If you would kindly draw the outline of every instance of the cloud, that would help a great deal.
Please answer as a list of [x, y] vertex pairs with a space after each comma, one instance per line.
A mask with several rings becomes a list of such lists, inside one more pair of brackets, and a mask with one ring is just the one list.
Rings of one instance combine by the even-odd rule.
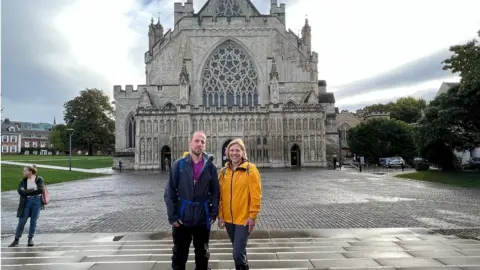
[[368, 105], [376, 103], [387, 103], [395, 100], [401, 97], [409, 96], [417, 98], [422, 98], [428, 101], [434, 97], [443, 81], [455, 81], [456, 77], [449, 76], [442, 79], [434, 79], [407, 86], [394, 87], [383, 89], [377, 89], [361, 94], [353, 94], [337, 101], [336, 105], [344, 109], [353, 110], [360, 109]]
[[[77, 95], [80, 90], [93, 87], [102, 89], [112, 98], [114, 84], [144, 84], [145, 80], [143, 58], [148, 45], [148, 25], [151, 18], [160, 16], [165, 31], [173, 27], [173, 12], [174, 2], [186, 2], [179, 0], [53, 0], [46, 1], [30, 0], [16, 1], [2, 1], [2, 104], [5, 109], [2, 116], [25, 121], [52, 121], [54, 115], [58, 120], [63, 118], [63, 103]], [[312, 47], [319, 53], [319, 78], [327, 80], [329, 91], [335, 91], [339, 106], [355, 106], [350, 98], [355, 94], [360, 101], [373, 96], [380, 98], [392, 96], [391, 91], [417, 85], [417, 91], [412, 91], [412, 95], [429, 92], [420, 87], [424, 82], [436, 80], [448, 75], [446, 71], [441, 71], [439, 62], [446, 47], [471, 37], [478, 31], [480, 1], [458, 0], [454, 3], [450, 1], [418, 0], [349, 0], [337, 1], [315, 0], [279, 0], [287, 6], [287, 27], [298, 33], [304, 23], [304, 17], [308, 14], [313, 33]], [[270, 0], [251, 0], [262, 14], [269, 14]], [[194, 0], [194, 8], [197, 13], [207, 0]], [[447, 18], [440, 14], [449, 14]]]
[[345, 98], [353, 94], [357, 95], [365, 93], [377, 91], [381, 89], [392, 89], [401, 87], [412, 86], [428, 81], [450, 77], [452, 77], [451, 71], [442, 70], [443, 65], [440, 63], [451, 56], [451, 52], [447, 49], [444, 49], [437, 52], [400, 66], [384, 73], [379, 74], [369, 78], [330, 88], [330, 90], [335, 92], [336, 98], [340, 99]]
[[64, 38], [59, 33], [52, 31], [52, 22], [47, 19], [55, 16], [72, 1], [2, 1], [2, 105], [4, 109], [2, 116], [17, 120], [52, 122], [54, 117], [58, 120], [63, 118], [63, 102], [75, 96], [78, 91], [87, 87], [104, 86], [108, 85], [101, 75], [91, 71], [88, 67], [83, 67], [72, 64], [75, 60], [69, 52], [69, 47]]

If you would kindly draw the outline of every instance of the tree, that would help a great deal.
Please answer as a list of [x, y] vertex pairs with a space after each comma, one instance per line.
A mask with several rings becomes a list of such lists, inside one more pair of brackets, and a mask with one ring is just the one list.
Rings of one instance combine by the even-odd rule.
[[[425, 116], [419, 123], [415, 138], [416, 144], [423, 156], [436, 163], [445, 170], [449, 170], [458, 168], [456, 159], [453, 154], [453, 150], [463, 151], [472, 149], [480, 146], [480, 46], [477, 45], [478, 41], [474, 39], [463, 45], [450, 46], [450, 51], [454, 52], [451, 57], [442, 62], [444, 64], [443, 70], [450, 70], [454, 73], [459, 73], [461, 77], [460, 84], [451, 88], [446, 92], [436, 97], [429, 105], [425, 111]], [[480, 30], [478, 34], [480, 37]]]
[[403, 97], [398, 99], [397, 99], [395, 103], [391, 105], [391, 118], [403, 121], [407, 123], [415, 123], [421, 118], [422, 110], [426, 109], [427, 104], [424, 99], [416, 99], [412, 97]]
[[115, 126], [113, 118], [113, 107], [109, 101], [109, 97], [100, 90], [96, 89], [87, 89], [80, 92], [80, 95], [69, 101], [64, 104], [64, 119], [67, 124], [67, 128], [73, 128], [74, 132], [72, 136], [72, 143], [76, 148], [81, 149], [88, 150], [89, 155], [93, 155], [94, 151], [107, 148], [111, 148], [114, 143], [114, 132]]
[[422, 110], [426, 108], [427, 105], [425, 99], [416, 99], [412, 97], [403, 97], [398, 99], [394, 102], [390, 102], [386, 104], [376, 104], [370, 105], [364, 108], [365, 111], [370, 112], [390, 112], [390, 116], [391, 118], [403, 121], [407, 123], [415, 123], [421, 118], [421, 114]]
[[369, 162], [377, 164], [381, 157], [401, 156], [406, 160], [411, 160], [415, 154], [415, 147], [411, 128], [404, 122], [392, 119], [373, 119], [363, 123], [349, 130], [348, 137], [348, 142], [352, 152], [365, 157]]
[[66, 130], [67, 127], [63, 124], [58, 124], [60, 125], [56, 125], [50, 133], [49, 135], [49, 139], [48, 139], [50, 144], [53, 144], [53, 149], [59, 151], [67, 151], [66, 147], [68, 144], [68, 134]]
[[[478, 40], [474, 39], [464, 44], [449, 47], [453, 54], [450, 58], [443, 61], [444, 65], [443, 70], [452, 70], [452, 73], [459, 73], [461, 78], [460, 85], [451, 89], [447, 94], [449, 102], [447, 104], [451, 106], [456, 124], [466, 130], [478, 133], [480, 132], [480, 48]], [[480, 31], [477, 31], [478, 37], [480, 37]]]

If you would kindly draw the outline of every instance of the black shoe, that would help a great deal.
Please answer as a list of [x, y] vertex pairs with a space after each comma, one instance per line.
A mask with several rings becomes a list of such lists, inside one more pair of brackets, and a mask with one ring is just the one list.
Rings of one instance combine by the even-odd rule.
[[15, 239], [8, 247], [15, 247], [19, 245], [19, 239]]
[[28, 241], [28, 246], [30, 247], [34, 246], [34, 243], [32, 238], [29, 238]]

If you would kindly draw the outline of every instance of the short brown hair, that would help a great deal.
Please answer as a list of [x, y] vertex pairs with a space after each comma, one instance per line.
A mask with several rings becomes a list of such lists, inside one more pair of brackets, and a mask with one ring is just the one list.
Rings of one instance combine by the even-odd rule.
[[24, 167], [35, 175], [37, 173], [37, 169], [36, 165], [31, 165]]

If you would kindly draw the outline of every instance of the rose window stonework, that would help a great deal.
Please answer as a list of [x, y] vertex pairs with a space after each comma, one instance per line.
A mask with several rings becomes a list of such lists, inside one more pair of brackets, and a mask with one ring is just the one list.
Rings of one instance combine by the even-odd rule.
[[240, 16], [242, 15], [242, 11], [240, 3], [236, 0], [221, 0], [218, 4], [216, 8], [216, 15], [217, 17], [224, 16], [228, 17], [233, 16]]
[[208, 60], [202, 73], [203, 101], [203, 105], [210, 106], [252, 106], [258, 104], [258, 96], [257, 92], [258, 78], [257, 71], [251, 59], [242, 48], [232, 41], [227, 41], [216, 48]]

